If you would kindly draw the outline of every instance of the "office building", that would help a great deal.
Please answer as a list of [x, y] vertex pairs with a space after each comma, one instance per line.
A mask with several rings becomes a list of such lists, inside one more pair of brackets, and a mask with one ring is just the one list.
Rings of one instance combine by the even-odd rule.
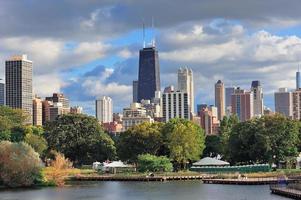
[[278, 113], [279, 113], [289, 118], [293, 118], [293, 99], [292, 92], [290, 92], [286, 89], [288, 88], [279, 88], [279, 90], [278, 91], [274, 93], [275, 103], [275, 112]]
[[111, 98], [106, 96], [103, 96], [95, 101], [96, 109], [96, 117], [101, 123], [105, 123], [112, 122], [113, 120], [113, 102]]
[[139, 61], [139, 65], [138, 86], [138, 102], [141, 102], [142, 99], [147, 100], [151, 100], [155, 97], [155, 93], [156, 91], [160, 91], [160, 72], [159, 61], [158, 52], [154, 46], [150, 47], [147, 47], [140, 50]]
[[138, 103], [138, 81], [133, 81], [133, 86], [132, 84], [133, 90], [133, 102], [136, 103], [134, 102]]
[[296, 87], [297, 91], [299, 89], [301, 89], [301, 74], [298, 68], [298, 71], [296, 73]]
[[253, 94], [253, 112], [254, 116], [258, 116], [259, 117], [263, 115], [264, 113], [263, 96], [263, 91], [262, 87], [260, 83], [260, 81], [252, 81], [251, 88], [251, 90]]
[[300, 120], [301, 118], [301, 89], [299, 89], [292, 92], [292, 118], [296, 120]]
[[231, 107], [231, 95], [234, 93], [235, 87], [228, 87], [226, 88], [225, 89], [225, 105], [226, 109], [227, 107]]
[[37, 97], [35, 97], [32, 102], [33, 110], [33, 125], [36, 126], [41, 126], [43, 125], [42, 120], [43, 122], [42, 117], [42, 102], [41, 98]]
[[4, 83], [0, 83], [0, 106], [3, 105], [1, 106], [5, 105], [5, 84]]
[[215, 85], [215, 106], [217, 107], [218, 111], [218, 120], [222, 120], [225, 115], [225, 92], [224, 83], [220, 80], [219, 79]]
[[205, 130], [206, 135], [214, 135], [218, 134], [219, 130], [220, 122], [219, 122], [217, 114], [218, 114], [217, 107], [211, 106], [209, 107], [203, 107], [201, 111], [200, 109], [200, 116], [199, 114], [200, 119], [200, 123], [201, 127]]
[[6, 105], [12, 108], [22, 109], [28, 116], [25, 122], [27, 124], [32, 124], [33, 120], [32, 119], [32, 102], [33, 98], [32, 91], [32, 74], [33, 66], [32, 61], [28, 60], [26, 55], [20, 55], [18, 56], [14, 56], [9, 59], [5, 61], [5, 71], [6, 101]]
[[53, 106], [53, 102], [52, 101], [44, 100], [42, 102], [42, 124], [45, 125], [47, 121], [50, 121], [50, 107]]
[[151, 116], [147, 115], [147, 112], [145, 108], [140, 105], [142, 104], [138, 103], [133, 103], [129, 106], [131, 107], [125, 108], [123, 110], [123, 114], [122, 121], [123, 131], [125, 131], [134, 126], [142, 123], [145, 122], [153, 123], [154, 121], [154, 120]]
[[57, 119], [57, 117], [61, 116], [62, 115], [67, 113], [64, 113], [64, 107], [62, 102], [53, 102], [53, 103], [49, 108], [49, 121], [53, 121]]
[[178, 91], [180, 91], [187, 92], [188, 94], [189, 100], [189, 104], [191, 113], [194, 113], [194, 89], [193, 74], [192, 69], [188, 69], [187, 67], [183, 68], [180, 68], [178, 71]]
[[72, 106], [74, 107], [70, 107], [70, 113], [75, 114], [82, 114], [83, 110], [83, 108], [79, 106]]
[[[190, 120], [191, 118], [191, 113], [190, 109], [188, 93], [183, 91], [170, 91], [168, 92], [164, 92], [162, 96], [162, 109], [163, 121], [168, 122], [170, 119], [175, 118], [181, 118]], [[169, 91], [167, 90], [166, 90], [164, 91]]]
[[62, 105], [62, 113], [65, 114], [70, 113], [70, 109], [69, 100], [63, 93], [53, 93], [53, 96], [49, 97], [46, 97], [45, 100], [50, 101], [52, 101], [54, 103], [61, 103]]
[[232, 114], [236, 114], [241, 122], [246, 121], [250, 119], [254, 116], [253, 111], [254, 111], [253, 106], [253, 94], [252, 92], [248, 92], [237, 87], [231, 97], [232, 103]]

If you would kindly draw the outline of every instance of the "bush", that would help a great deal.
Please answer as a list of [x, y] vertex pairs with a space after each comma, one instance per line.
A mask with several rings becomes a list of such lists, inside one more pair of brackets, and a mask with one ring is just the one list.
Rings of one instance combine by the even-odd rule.
[[172, 164], [169, 159], [165, 156], [156, 156], [148, 154], [138, 155], [138, 170], [141, 172], [169, 172], [173, 170]]
[[34, 184], [37, 178], [41, 177], [40, 170], [41, 172], [42, 163], [39, 157], [39, 154], [34, 151], [32, 147], [23, 142], [19, 143], [12, 143], [8, 141], [2, 141], [0, 144], [0, 177], [4, 185], [10, 187], [25, 187], [30, 186]]

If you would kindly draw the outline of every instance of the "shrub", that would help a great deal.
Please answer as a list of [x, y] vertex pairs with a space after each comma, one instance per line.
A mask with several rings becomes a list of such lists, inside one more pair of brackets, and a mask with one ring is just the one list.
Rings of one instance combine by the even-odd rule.
[[165, 156], [156, 156], [148, 154], [138, 155], [138, 170], [141, 172], [169, 172], [173, 170], [172, 164], [169, 159]]
[[40, 177], [40, 173], [42, 165], [42, 163], [39, 157], [39, 154], [34, 151], [32, 147], [23, 142], [19, 143], [12, 143], [8, 141], [2, 141], [0, 144], [0, 177], [3, 182], [3, 184], [9, 187], [25, 187], [33, 185], [35, 183], [36, 179]]

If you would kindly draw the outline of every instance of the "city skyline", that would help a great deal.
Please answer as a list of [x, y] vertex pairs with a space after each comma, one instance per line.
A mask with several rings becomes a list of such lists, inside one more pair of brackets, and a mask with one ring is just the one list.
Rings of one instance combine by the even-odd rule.
[[[120, 112], [132, 100], [132, 81], [138, 78], [138, 51], [143, 47], [142, 30], [142, 24], [143, 18], [145, 23], [146, 43], [150, 42], [152, 35], [156, 36], [156, 46], [158, 47], [161, 71], [161, 89], [175, 82], [177, 78], [176, 71], [180, 66], [187, 66], [193, 69], [195, 82], [195, 104], [207, 103], [214, 104], [214, 83], [220, 79], [225, 83], [225, 87], [234, 85], [248, 89], [251, 81], [260, 79], [265, 96], [263, 104], [274, 110], [274, 92], [281, 87], [295, 88], [295, 76], [301, 54], [301, 33], [300, 25], [297, 19], [300, 15], [297, 9], [300, 2], [294, 1], [291, 5], [273, 4], [269, 1], [261, 2], [260, 7], [253, 3], [245, 14], [230, 8], [246, 8], [243, 3], [234, 0], [221, 5], [226, 7], [222, 12], [211, 1], [191, 1], [188, 9], [180, 2], [174, 2], [174, 9], [166, 9], [171, 6], [167, 3], [162, 3], [157, 16], [150, 12], [156, 3], [148, 4], [144, 1], [134, 3], [117, 1], [101, 3], [86, 3], [84, 7], [80, 2], [71, 4], [62, 1], [57, 7], [49, 6], [54, 2], [46, 1], [43, 5], [35, 1], [31, 2], [31, 7], [24, 2], [20, 3], [2, 1], [0, 5], [3, 16], [0, 22], [3, 28], [0, 32], [0, 62], [2, 63], [13, 54], [27, 54], [34, 62], [34, 93], [42, 97], [46, 97], [54, 92], [62, 92], [71, 99], [72, 105], [78, 105], [83, 107], [85, 112], [94, 115], [94, 100], [98, 97], [104, 95], [112, 97], [115, 103], [114, 112]], [[40, 18], [31, 9], [44, 11], [45, 18]], [[4, 65], [0, 70], [0, 78], [4, 78]], [[260, 8], [265, 6], [274, 7], [264, 12]], [[282, 6], [289, 6], [290, 13], [283, 10]], [[152, 18], [154, 18], [154, 28], [150, 29]], [[30, 7], [28, 12], [24, 13], [23, 7]], [[182, 15], [178, 15], [177, 9], [181, 9]], [[213, 9], [209, 11], [205, 11], [208, 6]], [[10, 18], [10, 13], [14, 13], [14, 18]], [[137, 12], [146, 9], [145, 13]], [[63, 12], [67, 6], [69, 11]], [[78, 9], [80, 12], [70, 12]], [[170, 16], [167, 20], [166, 15]]]

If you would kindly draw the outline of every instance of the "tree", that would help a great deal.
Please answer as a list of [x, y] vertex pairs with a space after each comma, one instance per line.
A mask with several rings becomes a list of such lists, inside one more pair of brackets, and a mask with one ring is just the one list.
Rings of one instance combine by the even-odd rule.
[[45, 127], [45, 136], [48, 143], [50, 149], [53, 149], [64, 154], [68, 158], [76, 165], [90, 164], [94, 161], [103, 161], [107, 159], [114, 159], [116, 155], [116, 149], [113, 141], [103, 130], [96, 118], [81, 114], [66, 114], [58, 117], [55, 121], [47, 123]]
[[29, 186], [33, 185], [37, 178], [40, 177], [40, 172], [42, 165], [41, 161], [38, 154], [28, 145], [24, 143], [12, 143], [8, 141], [2, 141], [0, 144], [0, 178], [4, 184], [9, 187], [20, 187]]
[[169, 156], [176, 164], [186, 168], [186, 163], [189, 161], [194, 161], [199, 159], [202, 154], [205, 147], [204, 143], [205, 141], [205, 137], [204, 130], [197, 125], [190, 121], [182, 119], [173, 119], [166, 123], [163, 129], [164, 135], [166, 138], [166, 144], [169, 150]]
[[162, 128], [162, 123], [154, 122], [156, 123], [149, 123], [145, 122], [135, 126], [129, 129], [120, 135], [118, 142], [118, 155], [120, 159], [125, 160], [132, 162], [137, 162], [138, 155], [142, 154], [146, 154], [148, 153], [154, 155], [159, 155], [160, 150], [163, 145], [163, 140], [161, 132]]
[[47, 148], [47, 142], [44, 137], [38, 135], [32, 134], [27, 134], [24, 141], [28, 144], [41, 156], [43, 156], [44, 153]]
[[172, 164], [169, 159], [165, 156], [156, 156], [149, 154], [138, 155], [138, 171], [143, 172], [169, 172], [173, 170]]
[[205, 148], [203, 154], [204, 157], [216, 157], [216, 156], [221, 154], [222, 152], [222, 148], [220, 136], [216, 135], [207, 135], [205, 139]]

